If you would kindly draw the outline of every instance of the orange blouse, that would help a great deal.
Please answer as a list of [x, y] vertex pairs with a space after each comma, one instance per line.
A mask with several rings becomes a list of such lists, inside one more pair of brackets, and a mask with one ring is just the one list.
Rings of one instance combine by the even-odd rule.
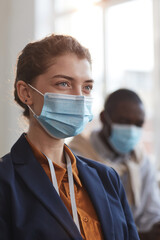
[[[102, 240], [103, 238], [101, 227], [100, 223], [93, 205], [91, 200], [85, 188], [82, 184], [79, 178], [78, 174], [78, 170], [76, 164], [76, 159], [70, 150], [66, 145], [64, 145], [64, 149], [68, 154], [70, 157], [72, 165], [72, 169], [74, 181], [75, 198], [76, 200], [77, 210], [79, 219], [81, 234], [83, 239], [86, 240], [91, 240], [95, 239], [98, 240]], [[53, 163], [55, 170], [58, 185], [61, 198], [71, 215], [72, 215], [71, 203], [69, 189], [67, 170], [53, 162]], [[37, 159], [47, 175], [52, 182], [51, 175], [49, 165], [47, 160], [45, 156], [37, 149], [35, 147], [29, 140], [27, 137], [26, 138], [30, 145], [32, 149], [34, 155], [36, 159]]]

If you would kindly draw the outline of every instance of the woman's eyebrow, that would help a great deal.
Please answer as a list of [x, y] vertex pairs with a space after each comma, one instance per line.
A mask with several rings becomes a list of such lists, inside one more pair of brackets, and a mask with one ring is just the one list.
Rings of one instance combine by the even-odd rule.
[[[73, 81], [75, 79], [71, 77], [70, 76], [58, 74], [59, 75], [55, 75], [51, 78], [53, 79], [54, 78], [62, 78]], [[95, 81], [93, 79], [89, 79], [84, 82], [88, 82], [92, 83]]]
[[58, 74], [59, 75], [55, 75], [51, 77], [54, 78], [63, 78], [69, 80], [74, 80], [74, 78], [70, 77], [70, 76]]
[[86, 80], [85, 82], [90, 83], [94, 83], [94, 80], [92, 79], [88, 79], [90, 80]]

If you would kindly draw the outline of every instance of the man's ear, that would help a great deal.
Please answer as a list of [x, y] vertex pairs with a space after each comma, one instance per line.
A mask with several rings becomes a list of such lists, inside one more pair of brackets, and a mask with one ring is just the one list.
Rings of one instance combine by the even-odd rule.
[[105, 114], [104, 110], [102, 111], [101, 111], [100, 115], [100, 119], [103, 125], [104, 124], [106, 123], [105, 117], [104, 113]]
[[105, 111], [104, 109], [100, 114], [100, 119], [103, 125], [109, 126], [110, 127], [112, 123], [109, 116]]
[[103, 110], [100, 114], [100, 119], [101, 121], [103, 126], [102, 129], [101, 133], [104, 139], [106, 139], [110, 136], [111, 132], [111, 126], [106, 118], [105, 111]]
[[30, 105], [32, 105], [32, 96], [31, 91], [29, 87], [24, 81], [20, 80], [19, 80], [16, 85], [17, 89], [17, 93], [19, 98], [21, 101], [22, 102], [25, 104]]

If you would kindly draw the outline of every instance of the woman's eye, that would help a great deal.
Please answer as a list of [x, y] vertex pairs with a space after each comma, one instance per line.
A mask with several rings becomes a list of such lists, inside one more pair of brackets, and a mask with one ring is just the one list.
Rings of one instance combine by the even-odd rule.
[[91, 92], [93, 88], [93, 86], [91, 85], [86, 85], [88, 86], [84, 86], [84, 90], [88, 92]]
[[66, 87], [70, 85], [66, 82], [61, 82], [56, 84], [59, 86]]

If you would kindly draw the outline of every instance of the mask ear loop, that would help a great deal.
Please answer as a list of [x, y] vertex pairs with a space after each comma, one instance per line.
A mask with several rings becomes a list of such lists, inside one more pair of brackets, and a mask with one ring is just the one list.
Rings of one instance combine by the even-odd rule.
[[27, 105], [31, 112], [32, 112], [34, 117], [38, 117], [37, 116], [30, 106], [28, 105]]
[[40, 94], [44, 97], [44, 94], [43, 94], [38, 90], [31, 85], [29, 83], [28, 86], [29, 86], [34, 90]]
[[[43, 94], [38, 90], [31, 85], [29, 84], [27, 85], [30, 87], [44, 97], [44, 94]], [[30, 110], [33, 114], [34, 117], [38, 117], [37, 116], [30, 106], [27, 104], [26, 104]]]

